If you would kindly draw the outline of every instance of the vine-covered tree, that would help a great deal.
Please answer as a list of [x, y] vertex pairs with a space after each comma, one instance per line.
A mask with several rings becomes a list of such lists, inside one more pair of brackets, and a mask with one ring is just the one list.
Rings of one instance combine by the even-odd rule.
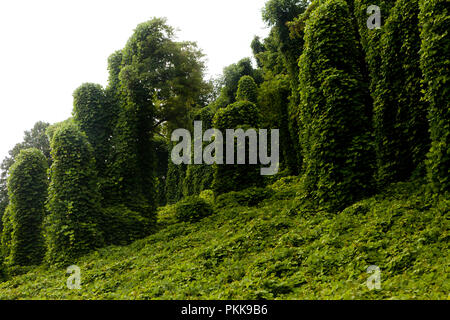
[[9, 151], [9, 155], [3, 160], [0, 167], [1, 171], [0, 178], [0, 233], [2, 229], [2, 216], [9, 202], [7, 187], [7, 179], [9, 170], [14, 163], [16, 158], [23, 149], [35, 148], [41, 151], [45, 156], [50, 166], [51, 162], [49, 141], [46, 132], [49, 125], [48, 123], [39, 121], [35, 124], [31, 130], [25, 132], [23, 141], [15, 145], [13, 149]]
[[300, 59], [301, 116], [304, 127], [302, 132], [305, 163], [305, 187], [310, 196], [323, 206], [334, 210], [338, 210], [368, 194], [371, 189], [371, 178], [372, 174], [370, 144], [370, 122], [365, 113], [368, 89], [360, 72], [358, 57], [359, 57], [356, 33], [352, 27], [349, 7], [344, 0], [328, 0], [319, 4], [306, 22], [304, 51]]
[[47, 260], [51, 263], [72, 263], [74, 259], [104, 244], [100, 225], [101, 219], [100, 202], [101, 198], [98, 188], [93, 149], [84, 133], [74, 124], [70, 122], [66, 122], [59, 125], [54, 131], [51, 143], [51, 151], [53, 162], [50, 170], [51, 176], [47, 206], [48, 214], [45, 223], [45, 231], [47, 243]]
[[42, 231], [42, 225], [45, 213], [45, 205], [48, 184], [47, 175], [48, 164], [47, 159], [41, 151], [36, 149], [25, 149], [20, 152], [10, 170], [10, 174], [8, 180], [8, 193], [10, 201], [8, 207], [5, 221], [6, 225], [2, 239], [2, 250], [5, 254], [7, 264], [24, 266], [40, 264], [44, 256], [45, 252], [44, 238]]
[[427, 112], [427, 106], [422, 99], [421, 86], [422, 74], [420, 68], [420, 37], [418, 23], [419, 6], [417, 0], [397, 0], [386, 23], [381, 42], [382, 47], [381, 58], [380, 76], [375, 93], [374, 121], [378, 170], [377, 177], [378, 185], [383, 186], [392, 182], [405, 180], [409, 178], [414, 170], [422, 163], [429, 148], [429, 142]]
[[109, 151], [110, 141], [113, 131], [113, 123], [115, 115], [114, 110], [110, 110], [111, 104], [108, 103], [105, 91], [99, 84], [85, 83], [75, 90], [73, 95], [74, 99], [73, 118], [83, 132], [85, 132], [89, 141], [93, 148], [96, 160], [97, 170], [102, 177], [106, 169], [107, 161], [109, 157]]
[[224, 67], [223, 75], [221, 80], [222, 86], [221, 93], [219, 97], [213, 104], [214, 108], [223, 108], [235, 102], [236, 102], [236, 96], [240, 79], [244, 76], [251, 76], [258, 85], [263, 81], [262, 75], [260, 71], [254, 69], [251, 61], [249, 58], [245, 58], [240, 60], [240, 61], [225, 68]]
[[[361, 44], [365, 54], [365, 62], [368, 68], [370, 81], [370, 87], [373, 99], [375, 98], [375, 92], [377, 84], [380, 80], [380, 76], [382, 48], [381, 39], [382, 35], [385, 31], [385, 25], [390, 13], [391, 8], [395, 5], [395, 1], [389, 0], [354, 0], [354, 13], [357, 25], [359, 31]], [[373, 5], [374, 5], [380, 8], [380, 15], [381, 23], [380, 28], [368, 29], [367, 22], [373, 12], [367, 13], [368, 8]]]
[[[245, 164], [236, 164], [232, 165], [228, 164], [214, 164], [214, 172], [213, 189], [215, 194], [218, 195], [233, 191], [239, 191], [251, 187], [262, 185], [262, 179], [260, 173], [260, 166], [249, 163], [249, 145], [246, 137], [245, 147], [246, 153], [245, 160]], [[260, 121], [260, 114], [255, 104], [248, 101], [238, 101], [225, 108], [219, 109], [215, 115], [213, 122], [213, 127], [224, 133], [224, 143], [229, 143], [225, 134], [227, 129], [242, 129], [245, 131], [252, 128], [259, 129]], [[224, 147], [223, 154], [225, 160], [227, 157], [227, 148]], [[237, 153], [235, 148], [234, 156], [235, 160], [234, 163], [237, 163]], [[237, 143], [234, 137], [232, 143]]]
[[287, 75], [280, 74], [272, 78], [267, 79], [264, 83], [261, 84], [258, 95], [258, 106], [260, 109], [262, 115], [261, 122], [261, 128], [280, 129], [280, 150], [281, 154], [280, 165], [283, 170], [287, 170], [289, 174], [293, 174], [295, 171], [291, 168], [295, 168], [298, 166], [292, 139], [289, 129], [289, 119], [288, 112], [289, 98], [291, 94], [291, 90], [289, 80]]
[[426, 89], [425, 98], [429, 105], [429, 118], [431, 130], [431, 139], [432, 141], [431, 150], [428, 156], [428, 172], [432, 187], [435, 192], [441, 192], [450, 191], [450, 85], [450, 39], [449, 35], [450, 25], [449, 2], [444, 0], [420, 0], [420, 14], [421, 36], [422, 41], [421, 50], [421, 65], [424, 77], [424, 82]]
[[[183, 197], [198, 195], [203, 191], [212, 188], [212, 186], [214, 171], [213, 167], [211, 165], [203, 164], [192, 164], [187, 166], [185, 177], [183, 183]], [[213, 124], [213, 118], [215, 113], [210, 105], [197, 111], [193, 115], [193, 121], [202, 121], [202, 137], [206, 130], [212, 128]], [[210, 143], [203, 141], [203, 149]]]
[[[154, 134], [158, 133], [166, 136], [175, 128], [186, 127], [190, 124], [189, 114], [191, 109], [202, 104], [209, 85], [203, 81], [204, 65], [202, 61], [203, 56], [194, 43], [174, 41], [174, 32], [164, 19], [156, 18], [138, 26], [122, 51], [122, 59], [118, 76], [120, 82], [119, 91], [121, 109], [113, 137], [113, 160], [110, 170], [111, 174], [112, 198], [149, 218], [154, 220], [156, 189], [155, 172]], [[110, 60], [110, 81], [116, 78], [119, 54], [115, 54]]]
[[271, 34], [272, 40], [270, 41], [274, 44], [277, 51], [286, 71], [290, 81], [291, 93], [287, 109], [288, 117], [288, 125], [293, 152], [289, 161], [291, 170], [293, 174], [300, 174], [303, 160], [301, 147], [298, 132], [301, 131], [302, 125], [298, 107], [300, 99], [299, 94], [299, 78], [298, 80], [299, 68], [298, 59], [302, 52], [304, 43], [304, 31], [298, 28], [296, 32], [292, 32], [291, 23], [304, 13], [308, 6], [309, 1], [303, 0], [268, 0], [265, 5], [262, 16], [267, 25], [272, 27]]
[[237, 93], [236, 96], [236, 101], [248, 101], [256, 104], [257, 103], [258, 87], [254, 80], [251, 76], [244, 76], [239, 80]]

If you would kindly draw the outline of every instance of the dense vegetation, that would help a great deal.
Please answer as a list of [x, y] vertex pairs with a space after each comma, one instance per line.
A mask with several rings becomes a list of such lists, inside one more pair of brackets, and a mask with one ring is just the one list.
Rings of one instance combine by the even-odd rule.
[[[225, 68], [220, 79], [206, 81], [203, 55], [194, 42], [180, 42], [164, 19], [156, 18], [138, 25], [123, 49], [113, 53], [108, 60], [108, 86], [86, 83], [75, 90], [72, 119], [51, 125], [39, 121], [2, 163], [0, 182], [0, 225], [1, 239], [0, 268], [0, 298], [216, 299], [331, 298], [355, 299], [412, 298], [444, 299], [448, 293], [450, 182], [449, 30], [450, 22], [447, 0], [382, 1], [350, 0], [268, 0], [261, 14], [270, 31], [266, 39], [255, 38], [251, 44], [256, 65], [247, 57]], [[262, 176], [253, 151], [248, 152], [250, 138], [224, 151], [224, 158], [231, 157], [244, 164], [227, 165], [218, 161], [213, 165], [201, 164], [188, 153], [185, 163], [175, 164], [170, 157], [176, 145], [171, 136], [174, 130], [182, 127], [195, 134], [194, 121], [202, 121], [202, 137], [209, 128], [244, 130], [280, 129], [280, 162], [276, 176]], [[76, 263], [83, 271], [83, 291], [66, 290], [63, 268]], [[378, 265], [382, 271], [382, 291], [369, 291], [365, 285], [369, 265]], [[381, 27], [368, 29], [369, 5], [380, 7]], [[191, 140], [192, 150], [213, 143], [214, 136], [208, 141]], [[245, 159], [237, 158], [238, 147], [247, 150]]]
[[[9, 281], [0, 284], [0, 299], [261, 299], [447, 299], [449, 290], [448, 271], [448, 232], [449, 198], [433, 201], [425, 193], [423, 181], [395, 184], [378, 195], [354, 204], [338, 214], [316, 210], [313, 204], [295, 195], [302, 193], [298, 177], [290, 177], [282, 180], [270, 187], [271, 197], [255, 206], [240, 205], [237, 199], [197, 223], [177, 222], [175, 206], [160, 208], [158, 225], [160, 230], [146, 239], [138, 241], [127, 247], [108, 247], [81, 258], [76, 264], [82, 269], [82, 290], [67, 290], [65, 270], [43, 266], [15, 268]], [[371, 264], [381, 267], [381, 290], [370, 291], [365, 284], [370, 275], [366, 271]]]

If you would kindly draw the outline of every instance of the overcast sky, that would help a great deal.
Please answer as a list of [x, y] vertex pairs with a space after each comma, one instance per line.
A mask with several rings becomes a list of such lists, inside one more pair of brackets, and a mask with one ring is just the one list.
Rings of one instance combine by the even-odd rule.
[[73, 91], [84, 82], [92, 82], [106, 85], [107, 77], [107, 59], [110, 54], [123, 47], [137, 25], [154, 17], [167, 17], [169, 25], [179, 29], [178, 40], [196, 41], [207, 57], [208, 74], [219, 75], [224, 67], [251, 55], [250, 43], [255, 35], [265, 36], [268, 32], [261, 18], [261, 11], [266, 0], [99, 0], [44, 0], [12, 1], [0, 0], [0, 103], [1, 111], [0, 134], [0, 162], [14, 145], [22, 140], [24, 131], [31, 129], [36, 121], [45, 121], [51, 123], [61, 121], [71, 116]]

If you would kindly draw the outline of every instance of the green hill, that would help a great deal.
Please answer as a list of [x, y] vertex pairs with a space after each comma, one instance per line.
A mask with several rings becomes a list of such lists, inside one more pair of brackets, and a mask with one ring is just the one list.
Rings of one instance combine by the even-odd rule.
[[[81, 269], [81, 290], [70, 290], [66, 288], [67, 270], [44, 267], [11, 269], [8, 281], [0, 283], [0, 299], [447, 299], [450, 291], [449, 270], [449, 219], [450, 201], [449, 197], [435, 198], [428, 196], [423, 182], [397, 183], [380, 194], [357, 203], [337, 214], [331, 214], [316, 208], [302, 197], [301, 181], [293, 177], [287, 177], [270, 186], [272, 196], [252, 207], [238, 205], [237, 200], [242, 193], [231, 194], [217, 206], [215, 214], [197, 223], [177, 223], [174, 214], [174, 207], [169, 206], [159, 209], [158, 230], [151, 236], [125, 247], [108, 247], [95, 252], [75, 262]], [[366, 284], [368, 278], [367, 267], [375, 265], [381, 269], [381, 290], [370, 291]]]

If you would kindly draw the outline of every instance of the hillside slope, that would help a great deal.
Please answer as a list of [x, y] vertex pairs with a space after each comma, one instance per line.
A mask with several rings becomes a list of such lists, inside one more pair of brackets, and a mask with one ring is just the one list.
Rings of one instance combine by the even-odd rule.
[[[272, 196], [254, 207], [245, 207], [229, 201], [227, 206], [217, 210], [216, 214], [195, 224], [178, 223], [174, 220], [172, 207], [161, 208], [159, 219], [159, 230], [154, 235], [125, 247], [109, 247], [84, 257], [76, 262], [82, 273], [82, 290], [70, 290], [66, 288], [67, 276], [64, 269], [50, 269], [43, 267], [11, 270], [15, 275], [6, 282], [0, 283], [0, 299], [420, 299], [447, 299], [450, 291], [449, 270], [449, 222], [450, 198], [429, 199], [421, 182], [401, 183], [392, 186], [382, 194], [360, 202], [335, 215], [318, 210], [302, 199], [301, 183], [295, 178], [288, 177], [274, 184]], [[381, 290], [370, 291], [365, 284], [370, 275], [366, 271], [369, 265], [377, 265], [381, 270]]]

